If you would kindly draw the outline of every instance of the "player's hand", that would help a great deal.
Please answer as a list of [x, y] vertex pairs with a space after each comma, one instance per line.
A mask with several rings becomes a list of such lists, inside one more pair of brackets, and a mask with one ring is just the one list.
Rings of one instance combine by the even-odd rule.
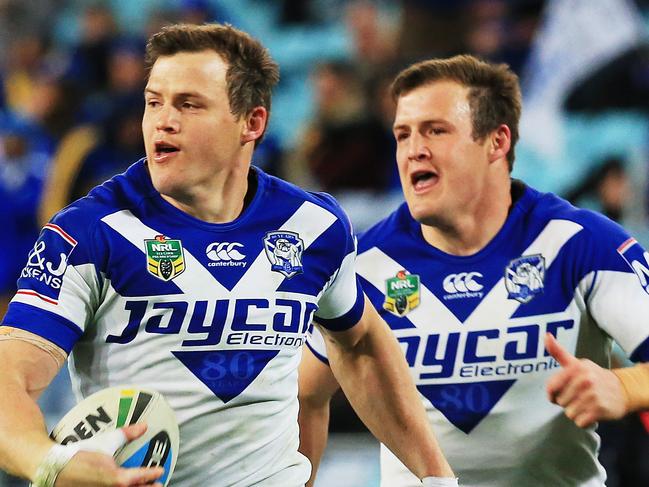
[[[98, 443], [99, 449], [104, 451], [78, 451], [58, 475], [55, 487], [100, 486], [131, 487], [150, 485], [162, 487], [161, 483], [152, 484], [163, 475], [164, 471], [163, 467], [147, 468], [123, 468], [117, 465], [112, 455], [119, 448], [125, 444], [141, 436], [146, 430], [146, 424], [135, 424], [122, 428], [123, 440], [116, 443], [112, 441], [107, 443], [113, 443], [105, 448], [103, 443]], [[101, 440], [101, 435], [97, 435], [96, 439]]]
[[600, 420], [607, 420], [618, 419], [626, 415], [626, 397], [621, 383], [614, 373], [607, 369], [601, 367], [588, 359], [578, 359], [559, 344], [552, 334], [547, 333], [545, 337], [545, 346], [548, 351], [561, 365], [562, 369], [551, 377], [546, 384], [547, 395], [550, 401], [564, 408], [564, 413], [578, 426], [584, 428], [590, 426]]

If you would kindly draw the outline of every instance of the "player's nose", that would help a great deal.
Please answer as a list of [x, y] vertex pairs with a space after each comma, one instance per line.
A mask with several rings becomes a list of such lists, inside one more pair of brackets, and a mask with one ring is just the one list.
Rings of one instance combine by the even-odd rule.
[[417, 135], [414, 135], [409, 138], [408, 153], [408, 159], [414, 161], [420, 161], [428, 159], [432, 156], [431, 152], [426, 142], [425, 138]]
[[171, 105], [167, 104], [168, 105], [164, 105], [158, 110], [156, 122], [156, 129], [160, 131], [171, 132], [178, 132], [180, 129], [180, 125], [179, 114], [177, 109]]

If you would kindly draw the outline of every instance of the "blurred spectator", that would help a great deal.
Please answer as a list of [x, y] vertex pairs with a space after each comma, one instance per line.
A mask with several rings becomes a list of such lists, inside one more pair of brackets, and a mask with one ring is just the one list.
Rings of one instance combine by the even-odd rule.
[[277, 0], [276, 3], [279, 4], [278, 20], [281, 26], [303, 25], [313, 27], [333, 22], [340, 22], [346, 7], [356, 0]]
[[473, 54], [495, 62], [506, 62], [517, 72], [521, 71], [527, 57], [544, 6], [545, 0], [462, 0], [451, 2], [436, 0], [404, 0], [398, 51], [403, 61], [408, 62], [438, 56], [444, 57], [465, 52]]
[[53, 17], [60, 9], [60, 0], [0, 0], [0, 64], [6, 64], [8, 56], [13, 52], [13, 44], [16, 39], [25, 38], [41, 35], [47, 30], [46, 27]]
[[3, 85], [3, 91], [6, 98], [6, 105], [11, 111], [25, 115], [35, 90], [36, 78], [44, 66], [45, 44], [42, 38], [36, 35], [17, 37], [11, 43], [4, 68]]
[[143, 95], [145, 74], [143, 62], [145, 40], [140, 39], [128, 38], [117, 38], [110, 43], [106, 61], [108, 70], [105, 88], [86, 97], [82, 109], [81, 117], [85, 123], [103, 123], [113, 117], [115, 111], [124, 111], [124, 107], [143, 107]]
[[161, 30], [164, 26], [179, 22], [178, 12], [170, 9], [159, 9], [153, 11], [147, 20], [144, 32], [144, 38], [148, 39], [152, 35]]
[[78, 176], [79, 172], [86, 157], [99, 144], [100, 136], [96, 127], [91, 125], [81, 125], [75, 127], [65, 134], [57, 146], [56, 151], [49, 166], [50, 167], [45, 184], [38, 214], [40, 226], [46, 224], [55, 213], [67, 205], [71, 200], [72, 187]]
[[110, 72], [109, 57], [113, 40], [117, 37], [118, 29], [113, 14], [107, 6], [100, 4], [87, 6], [81, 15], [81, 40], [74, 50], [67, 75], [68, 79], [74, 79], [86, 93], [92, 93], [106, 88]]
[[69, 180], [69, 185], [65, 195], [61, 194], [60, 198], [64, 200], [59, 206], [65, 205], [84, 196], [94, 187], [115, 175], [124, 171], [130, 165], [145, 155], [141, 129], [143, 102], [138, 104], [124, 105], [113, 113], [105, 123], [98, 127], [99, 132], [92, 132], [97, 136], [96, 144], [88, 148], [87, 155], [81, 157], [79, 161], [79, 167], [74, 171]]
[[83, 123], [66, 133], [56, 151], [51, 167], [51, 174], [45, 188], [40, 213], [41, 222], [45, 223], [50, 216], [72, 201], [84, 195], [93, 187], [125, 169], [129, 164], [142, 157], [143, 149], [140, 123], [143, 109], [144, 68], [143, 64], [144, 40], [116, 38], [106, 45], [106, 58], [107, 76], [103, 90], [92, 92], [82, 99], [84, 103], [78, 118]]
[[536, 32], [540, 24], [545, 4], [545, 0], [519, 0], [510, 5], [511, 13], [511, 17], [507, 27], [507, 43], [503, 52], [502, 61], [508, 63], [516, 73], [521, 74], [527, 61]]
[[0, 315], [4, 315], [8, 301], [16, 290], [16, 280], [27, 259], [27, 255], [38, 235], [40, 227], [36, 217], [48, 160], [46, 153], [35, 151], [30, 142], [31, 131], [28, 125], [16, 118], [4, 116], [0, 121], [0, 200], [3, 206], [2, 212], [3, 218], [3, 237], [0, 241], [0, 253], [2, 260], [0, 267]]
[[53, 77], [46, 73], [42, 73], [34, 81], [34, 85], [31, 97], [25, 111], [25, 115], [33, 125], [31, 136], [36, 149], [44, 151], [50, 155], [54, 153], [60, 140], [77, 121], [79, 107], [82, 102], [82, 98], [76, 89], [76, 85], [67, 80]]
[[389, 168], [388, 172], [389, 176], [386, 189], [391, 192], [402, 193], [395, 157], [396, 151], [396, 141], [393, 134], [393, 125], [396, 105], [390, 93], [390, 86], [396, 75], [397, 71], [394, 67], [390, 66], [379, 72], [375, 73], [374, 77], [366, 81], [366, 90], [368, 98], [371, 101], [369, 109], [374, 117], [379, 121], [383, 129], [384, 136], [389, 147], [387, 149], [390, 155], [388, 163]]
[[468, 0], [458, 0], [451, 2], [444, 0], [403, 0], [403, 9], [397, 50], [404, 64], [409, 62], [437, 56], [445, 57], [463, 52], [463, 34], [466, 30], [464, 13]]
[[567, 200], [578, 206], [589, 208], [602, 213], [614, 221], [622, 222], [625, 208], [630, 200], [630, 185], [624, 162], [617, 156], [607, 158], [594, 172], [589, 174], [574, 188], [565, 195]]
[[79, 167], [79, 163], [96, 143], [97, 137], [94, 129], [79, 126], [79, 104], [84, 100], [76, 90], [76, 86], [65, 80], [42, 77], [39, 81], [29, 112], [34, 127], [32, 141], [35, 150], [45, 152], [51, 160], [48, 166], [48, 172], [38, 213], [40, 225], [45, 224], [53, 214], [67, 204], [68, 200], [63, 195]]
[[231, 21], [221, 10], [216, 7], [214, 3], [207, 0], [180, 0], [179, 17], [179, 21], [181, 22], [193, 24], [201, 24], [215, 21], [222, 22]]
[[468, 51], [483, 58], [494, 61], [500, 59], [502, 51], [506, 45], [507, 41], [507, 28], [508, 4], [502, 0], [475, 0], [470, 3], [467, 10], [468, 21], [467, 22], [467, 32], [465, 36], [465, 44]]
[[363, 85], [357, 72], [351, 64], [339, 61], [332, 61], [318, 65], [312, 77], [316, 102], [316, 115], [305, 131], [299, 147], [289, 163], [285, 176], [291, 180], [332, 192], [351, 189], [358, 189], [378, 191], [387, 189], [389, 183], [394, 156], [392, 152], [392, 136], [388, 134], [378, 117], [369, 108]]
[[515, 2], [509, 2], [502, 0], [473, 0], [467, 6], [466, 13], [467, 19], [465, 24], [464, 49], [468, 52], [494, 62], [504, 62], [511, 66], [514, 71], [520, 73], [525, 63], [542, 10], [543, 4], [542, 0], [519, 0]]
[[60, 139], [76, 121], [78, 107], [81, 100], [73, 86], [65, 81], [51, 76], [45, 72], [40, 72], [30, 81], [29, 96], [20, 110], [12, 111], [8, 106], [4, 115], [10, 119], [20, 119], [23, 132], [28, 139], [33, 150], [51, 155], [53, 154]]
[[[232, 23], [232, 19], [228, 15], [226, 11], [213, 1], [205, 0], [180, 0], [178, 1], [168, 1], [158, 5], [150, 14], [143, 33], [143, 38], [147, 39], [166, 25], [174, 23], [181, 23], [201, 24], [209, 22], [227, 22]], [[144, 39], [141, 44], [144, 46]]]
[[365, 80], [375, 77], [377, 73], [392, 65], [396, 60], [396, 43], [398, 26], [389, 22], [383, 17], [376, 3], [369, 0], [359, 0], [351, 2], [347, 7], [345, 14], [345, 21], [351, 36], [353, 61], [361, 77]]
[[285, 26], [295, 24], [307, 24], [315, 21], [312, 8], [312, 0], [281, 0], [280, 15], [278, 19], [281, 25]]

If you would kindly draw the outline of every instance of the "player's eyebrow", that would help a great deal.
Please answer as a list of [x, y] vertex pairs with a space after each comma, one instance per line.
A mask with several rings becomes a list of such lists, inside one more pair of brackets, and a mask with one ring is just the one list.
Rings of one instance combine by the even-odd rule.
[[[198, 92], [183, 92], [179, 93], [174, 93], [172, 97], [179, 99], [184, 99], [191, 98], [202, 99], [206, 98], [200, 93]], [[148, 87], [144, 89], [144, 94], [146, 95], [148, 94], [156, 96], [160, 96], [163, 94]]]
[[[451, 125], [449, 121], [443, 119], [437, 118], [432, 119], [428, 119], [414, 122], [414, 126], [427, 126], [434, 125], [438, 124]], [[405, 130], [409, 129], [410, 125], [405, 123], [401, 123], [393, 125], [393, 131]]]

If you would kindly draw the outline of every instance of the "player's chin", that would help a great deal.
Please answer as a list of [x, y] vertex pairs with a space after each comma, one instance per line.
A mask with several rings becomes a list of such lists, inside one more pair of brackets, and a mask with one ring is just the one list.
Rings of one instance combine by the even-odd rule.
[[407, 203], [411, 214], [413, 218], [418, 222], [424, 224], [430, 224], [433, 222], [438, 220], [437, 213], [430, 203], [417, 198], [408, 198]]
[[178, 174], [175, 175], [171, 174], [151, 174], [151, 180], [153, 185], [157, 192], [168, 196], [172, 196], [180, 192], [181, 183], [178, 180]]

